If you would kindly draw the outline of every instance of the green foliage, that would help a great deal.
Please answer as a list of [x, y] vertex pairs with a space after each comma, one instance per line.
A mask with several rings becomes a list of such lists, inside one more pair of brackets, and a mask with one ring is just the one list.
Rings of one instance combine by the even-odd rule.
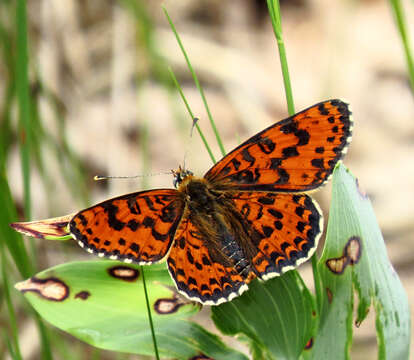
[[[96, 347], [111, 350], [146, 355], [153, 355], [153, 350], [142, 280], [142, 274], [139, 266], [122, 264], [116, 261], [89, 261], [66, 263], [41, 272], [27, 281], [16, 285], [40, 315], [55, 326]], [[176, 296], [170, 276], [163, 265], [156, 265], [146, 268], [145, 275], [159, 352], [162, 357], [187, 359], [202, 353], [214, 358], [225, 359], [246, 359], [243, 355], [225, 346], [219, 338], [195, 323], [185, 320], [189, 316], [198, 312], [201, 307], [189, 301], [184, 301]]]
[[376, 313], [376, 324], [380, 359], [408, 359], [410, 339], [410, 313], [407, 296], [397, 275], [388, 259], [384, 242], [373, 211], [370, 201], [358, 186], [357, 180], [350, 174], [344, 166], [340, 164], [334, 172], [332, 198], [326, 241], [323, 253], [318, 264], [323, 285], [323, 290], [320, 314], [320, 325], [313, 350], [314, 359], [327, 358], [348, 359], [352, 336], [354, 301], [354, 289], [358, 293], [359, 302], [355, 323], [360, 324], [365, 318], [372, 304]]
[[224, 334], [231, 335], [244, 334], [248, 340], [250, 347], [255, 349], [256, 356], [263, 358], [266, 353], [269, 358], [286, 359], [297, 359], [304, 349], [307, 343], [311, 339], [316, 323], [316, 310], [314, 306], [313, 297], [296, 271], [290, 271], [282, 276], [261, 283], [256, 280], [249, 287], [249, 291], [230, 302], [212, 308], [212, 317], [216, 325]]
[[[354, 300], [354, 292], [358, 293], [359, 301], [356, 323], [363, 322], [372, 302], [375, 309], [380, 359], [408, 359], [410, 336], [410, 319], [407, 297], [387, 257], [385, 247], [369, 201], [357, 186], [356, 181], [341, 164], [334, 170], [332, 204], [325, 247], [318, 264], [322, 292], [318, 294], [320, 307], [316, 308], [316, 299], [309, 291], [296, 271], [290, 271], [282, 276], [265, 282], [253, 281], [248, 291], [232, 301], [212, 308], [212, 320], [223, 334], [241, 337], [248, 345], [255, 359], [314, 359], [329, 358], [348, 359], [352, 335]], [[94, 261], [63, 264], [40, 273], [26, 282], [17, 284], [17, 288], [22, 291], [39, 314], [54, 325], [90, 344], [100, 348], [146, 355], [153, 355], [142, 280], [138, 266], [121, 264], [115, 261]], [[216, 358], [244, 358], [241, 354], [226, 347], [217, 336], [211, 334], [198, 325], [184, 319], [200, 310], [199, 306], [175, 294], [172, 281], [163, 264], [146, 268], [149, 301], [153, 314], [155, 334], [161, 356], [185, 359], [200, 353]], [[67, 290], [62, 292], [52, 288], [56, 281]], [[59, 295], [62, 299], [49, 299], [45, 294]], [[116, 268], [120, 275], [114, 276]], [[170, 313], [165, 309], [176, 309]], [[137, 276], [128, 275], [131, 271]], [[164, 309], [161, 315], [159, 309]]]

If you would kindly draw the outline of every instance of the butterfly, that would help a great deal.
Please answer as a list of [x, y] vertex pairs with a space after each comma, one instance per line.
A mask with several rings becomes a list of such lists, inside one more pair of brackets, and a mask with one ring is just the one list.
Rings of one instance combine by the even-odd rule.
[[318, 204], [306, 193], [321, 187], [330, 177], [336, 164], [346, 152], [352, 133], [352, 120], [348, 104], [337, 99], [321, 102], [270, 126], [241, 144], [215, 164], [202, 178], [194, 176], [191, 171], [184, 169], [173, 171], [175, 189], [157, 189], [126, 194], [103, 202], [81, 211], [72, 218], [69, 225], [70, 232], [83, 248], [102, 257], [121, 260], [128, 263], [151, 264], [165, 260], [170, 274], [179, 292], [190, 299], [209, 305], [216, 305], [231, 300], [248, 289], [249, 282], [255, 278], [265, 280], [279, 275], [302, 264], [314, 253], [323, 229], [323, 217]]

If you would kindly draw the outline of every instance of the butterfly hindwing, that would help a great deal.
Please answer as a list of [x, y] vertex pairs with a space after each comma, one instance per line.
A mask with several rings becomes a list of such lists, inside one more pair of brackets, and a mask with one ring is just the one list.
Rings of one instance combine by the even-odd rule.
[[346, 151], [347, 146], [351, 139], [352, 129], [351, 113], [347, 104], [339, 100], [328, 100], [315, 105], [273, 125], [252, 137], [227, 155], [207, 172], [205, 178], [214, 183], [224, 182], [240, 190], [292, 192], [301, 192], [311, 190], [318, 187], [327, 181], [337, 163]]
[[72, 218], [69, 225], [71, 233], [82, 247], [101, 256], [137, 263], [147, 264], [159, 261], [165, 257], [172, 244], [174, 234], [180, 220], [183, 210], [183, 204], [178, 195], [178, 191], [173, 189], [160, 189], [129, 194], [105, 201], [92, 207], [81, 211]]
[[184, 217], [177, 229], [173, 246], [167, 259], [167, 263], [169, 271], [178, 288], [179, 292], [191, 299], [210, 305], [216, 305], [223, 302], [228, 301], [237, 296], [248, 288], [242, 275], [238, 273], [231, 264], [226, 264], [221, 258], [214, 255], [218, 249], [209, 248], [205, 245], [208, 244], [210, 239], [204, 239], [189, 217]]
[[254, 229], [252, 233], [257, 249], [257, 255], [253, 258], [252, 262], [257, 276], [264, 279], [276, 276], [299, 265], [308, 259], [314, 252], [323, 229], [322, 214], [317, 204], [308, 195], [300, 194], [244, 192], [234, 194], [233, 199], [235, 206], [247, 223]]

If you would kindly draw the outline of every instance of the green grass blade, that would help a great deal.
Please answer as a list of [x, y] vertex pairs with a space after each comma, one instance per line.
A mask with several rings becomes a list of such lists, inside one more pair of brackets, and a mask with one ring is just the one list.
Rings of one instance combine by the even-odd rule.
[[[169, 66], [169, 70], [176, 87], [178, 90], [183, 101], [192, 120], [194, 119], [194, 115], [190, 107], [179, 83], [174, 73], [170, 67]], [[209, 155], [213, 163], [216, 163], [216, 160], [208, 143], [198, 123], [196, 121], [195, 126], [203, 143], [206, 148]]]
[[0, 241], [6, 245], [21, 276], [26, 277], [30, 276], [33, 272], [33, 267], [21, 237], [8, 225], [17, 219], [17, 215], [10, 191], [7, 179], [3, 171], [0, 170], [0, 202], [2, 205], [0, 208]]
[[293, 97], [287, 61], [285, 48], [282, 33], [281, 18], [279, 0], [267, 0], [267, 3], [271, 19], [274, 32], [277, 42], [284, 83], [286, 97], [288, 108], [289, 115], [293, 115], [295, 113]]
[[159, 355], [157, 342], [155, 334], [153, 320], [152, 321], [151, 307], [149, 301], [149, 299], [147, 289], [145, 278], [145, 271], [143, 266], [140, 266], [142, 277], [143, 288], [146, 302], [146, 306], [147, 310], [148, 318], [151, 330], [152, 339], [154, 347], [154, 351], [156, 359], [159, 360]]
[[30, 179], [30, 157], [31, 135], [30, 110], [29, 88], [28, 71], [28, 56], [27, 33], [26, 0], [17, 0], [16, 15], [17, 48], [16, 67], [15, 71], [19, 114], [19, 135], [21, 156], [24, 190], [24, 206], [26, 219], [31, 219], [31, 202]]
[[11, 329], [11, 336], [6, 336], [9, 341], [9, 348], [10, 354], [13, 359], [22, 359], [20, 350], [17, 323], [14, 306], [13, 305], [10, 294], [9, 274], [7, 272], [7, 261], [4, 250], [4, 247], [2, 243], [0, 243], [1, 261], [1, 268], [3, 284], [2, 288], [4, 293], [4, 296], [7, 307], [10, 327]]
[[[21, 158], [23, 178], [24, 194], [24, 206], [26, 219], [31, 219], [31, 200], [30, 177], [30, 161], [31, 139], [32, 131], [30, 115], [29, 79], [28, 76], [28, 49], [27, 26], [27, 12], [25, 0], [17, 0], [16, 11], [16, 18], [15, 22], [16, 26], [17, 42], [16, 47], [17, 51], [15, 72], [17, 96], [19, 116], [19, 134]], [[35, 316], [42, 342], [41, 346], [42, 348], [43, 359], [52, 359], [51, 351], [49, 345], [48, 339], [44, 325], [38, 316]], [[34, 256], [36, 251], [33, 240], [31, 243], [31, 252]]]
[[[0, 208], [0, 241], [1, 253], [4, 254], [4, 245], [6, 245], [20, 274], [25, 278], [30, 276], [34, 270], [32, 263], [28, 255], [21, 236], [16, 233], [9, 225], [12, 222], [16, 220], [17, 216], [8, 184], [4, 169], [0, 169], [0, 203], [3, 205]], [[45, 326], [37, 314], [34, 314], [35, 319], [37, 324], [42, 342], [42, 351], [44, 360], [52, 359], [51, 351], [49, 346], [49, 342]]]
[[180, 48], [186, 61], [188, 67], [191, 73], [196, 86], [200, 94], [210, 121], [211, 126], [215, 135], [218, 144], [223, 157], [226, 153], [224, 147], [217, 129], [206, 99], [202, 88], [200, 84], [196, 74], [192, 66], [188, 56], [185, 50], [181, 40], [171, 19], [165, 7], [162, 8], [167, 18], [171, 28], [176, 38]]
[[[274, 32], [278, 45], [281, 68], [284, 82], [285, 91], [288, 110], [289, 115], [293, 115], [295, 112], [292, 90], [289, 73], [287, 60], [282, 31], [280, 7], [279, 0], [267, 0], [267, 4]], [[311, 261], [314, 279], [315, 289], [317, 302], [319, 306], [321, 293], [320, 290], [320, 278], [319, 271], [317, 265], [317, 259], [316, 254], [312, 255]]]
[[10, 37], [2, 23], [0, 21], [0, 35], [1, 57], [6, 70], [7, 76], [3, 80], [5, 89], [2, 104], [2, 110], [0, 114], [0, 145], [3, 149], [4, 158], [0, 158], [0, 165], [6, 162], [6, 155], [13, 141], [13, 137], [11, 136], [12, 130], [11, 122], [13, 101], [16, 93], [16, 83], [14, 80], [14, 65], [13, 48]]
[[402, 8], [401, 0], [389, 0], [401, 39], [403, 46], [407, 64], [411, 88], [414, 94], [414, 63], [411, 48], [409, 35], [407, 29], [406, 22], [404, 16], [404, 12]]
[[[10, 340], [6, 331], [7, 330], [3, 330], [2, 336], [3, 338], [10, 355], [11, 359], [16, 360], [20, 360], [20, 358], [16, 354], [13, 348], [13, 346]], [[5, 355], [4, 353], [3, 355]]]

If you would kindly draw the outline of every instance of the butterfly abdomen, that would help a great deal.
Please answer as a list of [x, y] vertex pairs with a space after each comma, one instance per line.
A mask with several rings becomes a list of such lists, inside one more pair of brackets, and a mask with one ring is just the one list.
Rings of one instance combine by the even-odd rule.
[[[212, 189], [212, 185], [204, 179], [191, 178], [181, 186], [179, 190], [184, 196], [184, 201], [188, 209], [190, 218], [199, 230], [199, 235], [208, 249], [213, 260], [218, 261], [233, 269], [245, 279], [250, 271], [250, 261], [243, 249], [240, 237], [240, 233], [243, 229], [233, 215], [235, 210], [234, 206], [229, 198], [229, 193], [224, 194], [223, 192]], [[246, 237], [247, 233], [241, 236]]]

